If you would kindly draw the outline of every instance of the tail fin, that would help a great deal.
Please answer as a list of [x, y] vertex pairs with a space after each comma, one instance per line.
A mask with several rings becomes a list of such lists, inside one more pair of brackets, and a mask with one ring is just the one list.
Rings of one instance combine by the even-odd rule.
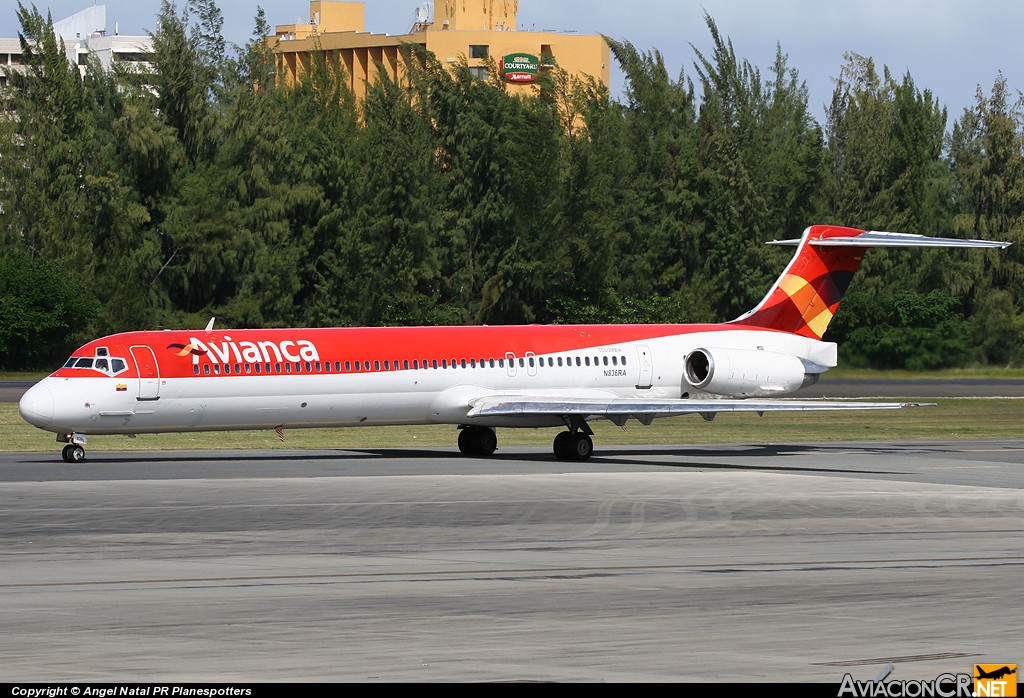
[[818, 225], [807, 228], [799, 240], [774, 241], [768, 244], [797, 245], [797, 251], [787, 267], [768, 293], [756, 307], [732, 322], [748, 326], [779, 330], [815, 339], [822, 338], [864, 256], [866, 249], [872, 247], [956, 247], [1005, 248], [1011, 243], [943, 238]]

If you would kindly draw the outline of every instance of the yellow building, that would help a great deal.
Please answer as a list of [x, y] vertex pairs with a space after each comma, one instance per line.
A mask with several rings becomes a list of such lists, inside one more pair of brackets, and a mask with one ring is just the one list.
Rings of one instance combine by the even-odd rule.
[[453, 64], [464, 58], [477, 77], [488, 79], [488, 62], [497, 67], [513, 92], [531, 90], [537, 75], [551, 65], [544, 62], [549, 60], [571, 74], [591, 76], [608, 85], [610, 80], [610, 50], [602, 36], [552, 32], [521, 31], [517, 29], [518, 0], [438, 0], [418, 8], [409, 34], [394, 36], [364, 32], [364, 3], [317, 0], [310, 2], [310, 24], [278, 25], [272, 41], [287, 84], [293, 84], [309, 67], [312, 54], [319, 51], [335, 54], [348, 73], [354, 94], [364, 96], [367, 82], [373, 82], [380, 65], [393, 76], [400, 68], [400, 46], [404, 43], [420, 44], [444, 63]]

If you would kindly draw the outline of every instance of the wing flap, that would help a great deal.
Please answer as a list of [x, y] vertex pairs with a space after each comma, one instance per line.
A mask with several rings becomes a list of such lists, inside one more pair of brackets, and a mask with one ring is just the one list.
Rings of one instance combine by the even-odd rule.
[[723, 412], [834, 411], [895, 409], [919, 406], [934, 406], [934, 403], [877, 402], [799, 400], [744, 400], [722, 399], [704, 400], [682, 399], [642, 399], [622, 398], [603, 400], [537, 396], [505, 396], [480, 397], [472, 401], [467, 417], [524, 416], [572, 416], [603, 417], [618, 421], [623, 418], [635, 418], [648, 424], [651, 418], [691, 414], [713, 414]]

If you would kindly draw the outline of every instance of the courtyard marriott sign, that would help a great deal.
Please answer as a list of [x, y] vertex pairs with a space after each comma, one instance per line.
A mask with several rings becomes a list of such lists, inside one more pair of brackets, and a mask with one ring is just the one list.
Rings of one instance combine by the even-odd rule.
[[513, 53], [502, 57], [502, 72], [504, 80], [511, 83], [526, 84], [535, 82], [539, 73], [539, 59], [535, 55], [520, 53]]

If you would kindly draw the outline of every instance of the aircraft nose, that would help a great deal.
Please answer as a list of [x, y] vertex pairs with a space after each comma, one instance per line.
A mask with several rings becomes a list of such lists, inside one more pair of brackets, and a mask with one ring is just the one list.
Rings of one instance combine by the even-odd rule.
[[54, 413], [54, 399], [50, 389], [37, 385], [29, 389], [22, 397], [19, 403], [19, 410], [23, 419], [33, 425], [39, 427], [44, 427], [52, 421]]

